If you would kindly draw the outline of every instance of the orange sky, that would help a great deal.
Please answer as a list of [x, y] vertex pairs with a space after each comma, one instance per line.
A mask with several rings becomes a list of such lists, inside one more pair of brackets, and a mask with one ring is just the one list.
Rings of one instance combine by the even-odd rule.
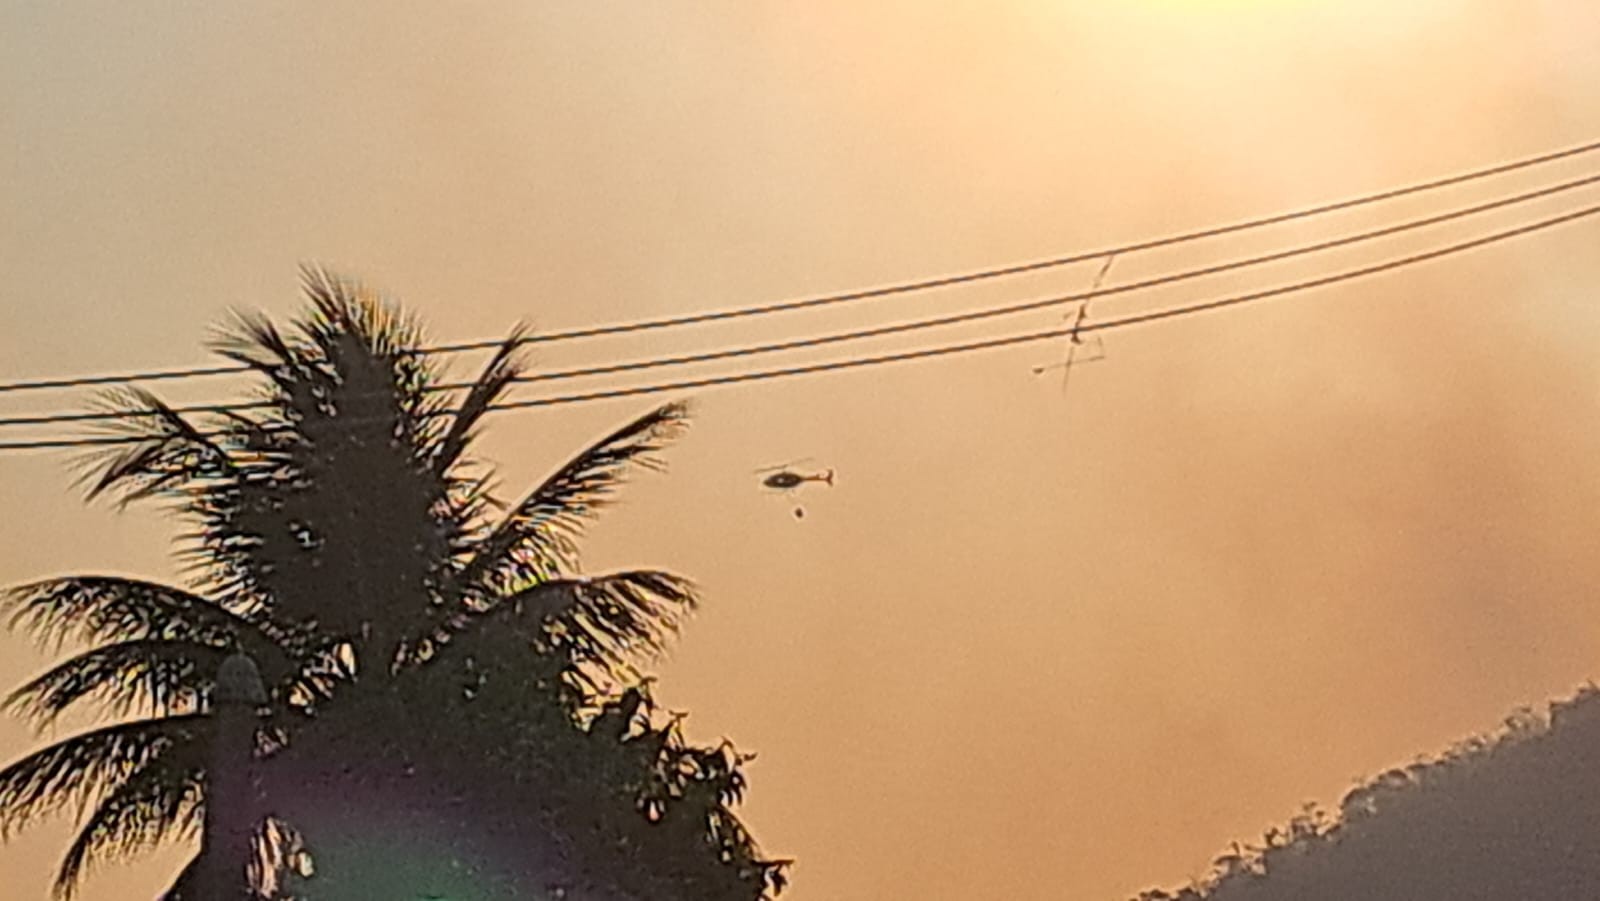
[[[1334, 803], [1353, 780], [1497, 723], [1510, 708], [1565, 693], [1600, 670], [1600, 566], [1590, 548], [1600, 520], [1597, 225], [1591, 222], [1297, 299], [1106, 335], [1108, 360], [1077, 371], [1069, 395], [1027, 371], [1060, 351], [1038, 347], [708, 392], [667, 476], [645, 476], [592, 534], [589, 566], [660, 565], [698, 578], [707, 604], [661, 671], [666, 704], [691, 711], [690, 733], [758, 751], [747, 818], [767, 849], [799, 858], [793, 900], [1118, 898], [1197, 874], [1228, 840], [1252, 838], [1311, 798]], [[368, 4], [7, 4], [0, 8], [0, 379], [202, 363], [206, 331], [233, 306], [294, 312], [296, 263], [317, 259], [403, 298], [441, 339], [495, 336], [523, 317], [546, 329], [741, 305], [1027, 260], [1304, 206], [1593, 140], [1600, 134], [1600, 7], [1572, 2], [1285, 0], [898, 3], [390, 4], [380, 19]], [[171, 524], [153, 512], [84, 507], [59, 453], [0, 458], [0, 583], [85, 570], [170, 577]], [[801, 316], [548, 348], [538, 359], [554, 367], [814, 333], [1086, 287], [1094, 266]], [[1116, 262], [1109, 284], [1321, 238], [1595, 171], [1582, 159], [1479, 187]], [[1095, 305], [1099, 316], [1274, 285], [1593, 203], [1594, 191], [1391, 242]], [[511, 487], [529, 485], [569, 451], [649, 405], [641, 399], [501, 417], [484, 444]], [[42, 898], [66, 831], [56, 825], [0, 847], [7, 897]], [[750, 470], [805, 455], [838, 470], [838, 487], [805, 493], [806, 520], [757, 488]], [[148, 899], [178, 856], [93, 877], [83, 901]], [[873, 351], [1048, 326], [1043, 314], [867, 345]], [[0, 684], [13, 685], [46, 661], [20, 640], [0, 637]], [[5, 397], [6, 413], [81, 407], [82, 394]], [[162, 388], [173, 399], [227, 398], [238, 384], [220, 380]], [[13, 759], [38, 739], [0, 722], [0, 758]]]

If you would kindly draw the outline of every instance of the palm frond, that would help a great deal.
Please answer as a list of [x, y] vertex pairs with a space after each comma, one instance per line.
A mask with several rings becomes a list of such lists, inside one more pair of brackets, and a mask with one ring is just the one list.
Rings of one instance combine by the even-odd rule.
[[168, 839], [193, 837], [199, 831], [205, 760], [203, 742], [193, 742], [164, 746], [116, 787], [104, 795], [81, 827], [64, 856], [53, 885], [54, 896], [71, 900], [91, 863], [128, 860]]
[[98, 429], [114, 437], [133, 439], [128, 443], [90, 451], [73, 462], [91, 499], [113, 490], [121, 491], [120, 504], [124, 506], [184, 484], [231, 479], [236, 471], [228, 451], [151, 392], [135, 387], [125, 387], [104, 392], [97, 406], [104, 412], [140, 414], [105, 421]]
[[550, 579], [506, 597], [490, 608], [519, 622], [538, 627], [575, 668], [596, 668], [611, 677], [624, 672], [634, 663], [660, 655], [668, 638], [676, 633], [684, 616], [698, 604], [691, 581], [663, 571], [637, 570], [583, 578]]
[[426, 457], [442, 432], [441, 400], [431, 397], [427, 389], [438, 382], [438, 367], [427, 357], [418, 353], [424, 336], [415, 318], [356, 282], [337, 277], [324, 268], [309, 264], [301, 266], [302, 286], [312, 306], [311, 314], [297, 322], [298, 329], [323, 367], [334, 379], [333, 410], [347, 424], [365, 424], [371, 433], [397, 439], [420, 460]]
[[199, 879], [200, 867], [200, 855], [197, 853], [189, 860], [171, 886], [157, 901], [195, 901], [195, 886]]
[[270, 685], [276, 686], [276, 692], [292, 708], [303, 710], [313, 708], [318, 702], [333, 698], [338, 686], [351, 680], [355, 674], [348, 662], [353, 653], [349, 642], [341, 640], [325, 640], [319, 643], [308, 644], [298, 657], [295, 669], [275, 679], [269, 679], [264, 675]]
[[326, 397], [326, 380], [302, 351], [289, 342], [275, 324], [259, 313], [235, 312], [231, 323], [216, 330], [209, 344], [213, 351], [226, 358], [247, 366], [268, 379], [275, 390], [267, 395], [280, 405], [279, 417], [298, 412], [303, 414], [316, 408]]
[[328, 430], [317, 428], [339, 418], [340, 426], [333, 434], [345, 434], [352, 423], [369, 427], [367, 431], [383, 436], [402, 432], [413, 448], [422, 446], [421, 436], [433, 434], [438, 404], [423, 390], [437, 378], [433, 365], [413, 352], [421, 342], [421, 331], [413, 320], [357, 285], [337, 277], [321, 267], [308, 264], [301, 267], [302, 288], [313, 305], [310, 315], [296, 323], [298, 334], [291, 339], [261, 314], [235, 314], [235, 324], [219, 332], [211, 344], [216, 351], [265, 375], [272, 383], [268, 395], [278, 406], [263, 422], [235, 423], [235, 430], [289, 432], [314, 444], [329, 437]]
[[457, 463], [463, 451], [471, 439], [478, 423], [491, 406], [524, 370], [523, 364], [516, 353], [527, 333], [526, 327], [518, 326], [506, 339], [472, 385], [467, 396], [451, 419], [449, 430], [442, 439], [433, 457], [433, 472], [442, 477]]
[[575, 540], [583, 523], [608, 502], [630, 464], [658, 470], [662, 465], [654, 454], [682, 432], [687, 424], [687, 407], [679, 402], [658, 408], [610, 434], [567, 463], [517, 505], [490, 534], [477, 542], [461, 582], [467, 592], [485, 596], [501, 593], [517, 584], [554, 577], [575, 563]]
[[294, 888], [304, 885], [313, 872], [311, 857], [303, 835], [291, 824], [275, 816], [268, 816], [260, 823], [256, 838], [256, 852], [251, 868], [251, 876], [260, 894], [272, 899], [300, 897]]
[[7, 839], [42, 816], [74, 805], [79, 811], [114, 789], [171, 746], [195, 741], [206, 717], [199, 713], [112, 725], [77, 735], [33, 753], [0, 770], [0, 840]]
[[216, 670], [228, 652], [223, 646], [178, 639], [155, 639], [130, 640], [100, 646], [75, 656], [59, 664], [12, 692], [3, 705], [32, 719], [36, 727], [43, 728], [55, 722], [60, 715], [88, 698], [103, 704], [103, 709], [120, 718], [138, 712], [154, 716], [193, 711], [214, 681]]
[[229, 324], [215, 328], [209, 343], [213, 350], [229, 355], [233, 359], [267, 375], [299, 368], [304, 362], [299, 354], [270, 319], [260, 312], [234, 311]]
[[415, 319], [356, 282], [337, 276], [321, 265], [307, 263], [300, 266], [302, 289], [312, 303], [313, 314], [297, 323], [301, 332], [322, 350], [328, 360], [334, 363], [345, 348], [342, 339], [352, 338], [370, 355], [385, 360], [402, 355], [412, 356], [421, 342], [421, 331]]
[[693, 585], [686, 579], [664, 572], [641, 570], [576, 580], [573, 595], [576, 603], [556, 615], [553, 623], [575, 663], [597, 665], [609, 671], [662, 653], [666, 639], [677, 632], [683, 616], [697, 604]]
[[183, 640], [221, 647], [235, 643], [264, 662], [281, 654], [277, 644], [268, 636], [273, 632], [268, 624], [236, 614], [209, 599], [172, 586], [142, 580], [105, 576], [83, 576], [41, 580], [0, 592], [0, 609], [15, 608], [9, 625], [28, 629], [41, 643], [58, 647], [70, 638], [92, 642], [147, 639]]

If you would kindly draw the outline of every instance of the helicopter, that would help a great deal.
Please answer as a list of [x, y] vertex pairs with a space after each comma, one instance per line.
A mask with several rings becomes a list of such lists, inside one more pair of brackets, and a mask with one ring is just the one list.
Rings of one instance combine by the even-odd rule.
[[[761, 483], [767, 489], [787, 494], [791, 493], [807, 482], [817, 482], [833, 487], [835, 471], [830, 468], [821, 473], [802, 473], [790, 468], [804, 459], [789, 463], [755, 470], [756, 474], [768, 473]], [[796, 519], [804, 519], [804, 508], [796, 506], [793, 513]]]

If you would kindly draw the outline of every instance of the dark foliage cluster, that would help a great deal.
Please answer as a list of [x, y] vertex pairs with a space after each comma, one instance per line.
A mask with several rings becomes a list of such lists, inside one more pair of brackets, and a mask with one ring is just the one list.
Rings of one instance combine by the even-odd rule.
[[1270, 830], [1259, 845], [1235, 846], [1214, 861], [1210, 876], [1177, 892], [1146, 891], [1136, 901], [1501, 901], [1505, 899], [1600, 899], [1600, 689], [1587, 685], [1572, 698], [1552, 704], [1544, 717], [1524, 709], [1507, 718], [1499, 732], [1466, 741], [1440, 756], [1390, 770], [1347, 793], [1336, 817], [1310, 806], [1285, 829]]
[[[579, 576], [575, 545], [585, 522], [606, 504], [629, 468], [658, 465], [654, 454], [687, 424], [679, 404], [653, 410], [581, 452], [518, 502], [495, 497], [491, 473], [466, 455], [482, 418], [523, 371], [514, 332], [472, 384], [451, 394], [436, 363], [416, 352], [422, 336], [395, 308], [317, 270], [305, 271], [311, 312], [288, 333], [262, 318], [242, 317], [217, 339], [218, 352], [251, 368], [264, 386], [254, 405], [197, 425], [142, 390], [107, 396], [112, 409], [150, 412], [107, 426], [133, 442], [84, 460], [91, 495], [170, 502], [193, 526], [182, 545], [189, 587], [102, 576], [57, 577], [9, 591], [14, 620], [48, 642], [87, 643], [87, 648], [14, 692], [10, 706], [45, 724], [87, 702], [121, 721], [58, 742], [0, 770], [0, 830], [6, 834], [58, 809], [78, 809], [82, 827], [59, 872], [58, 891], [69, 895], [91, 861], [139, 854], [158, 842], [196, 834], [205, 805], [216, 725], [210, 694], [222, 659], [241, 650], [257, 663], [270, 690], [255, 731], [250, 819], [257, 833], [253, 881], [263, 897], [317, 901], [417, 896], [614, 901], [756, 901], [782, 891], [786, 863], [764, 858], [732, 810], [745, 792], [744, 757], [729, 746], [694, 746], [656, 703], [635, 665], [660, 651], [695, 602], [690, 582], [653, 569]], [[203, 853], [168, 894], [173, 901], [192, 896]]]

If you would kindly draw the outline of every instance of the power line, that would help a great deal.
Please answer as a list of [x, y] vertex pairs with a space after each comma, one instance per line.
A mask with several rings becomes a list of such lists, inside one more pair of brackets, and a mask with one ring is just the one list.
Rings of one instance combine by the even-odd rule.
[[[1255, 229], [1460, 184], [1600, 150], [1598, 141], [1420, 183], [1250, 220], [1113, 247], [1011, 265], [836, 294], [716, 311], [587, 327], [527, 336], [519, 340], [519, 344], [540, 344], [661, 329], [801, 310], [952, 286], [1048, 269], [1113, 255], [1120, 256]], [[237, 374], [249, 371], [250, 367], [239, 365], [179, 368], [131, 373], [25, 380], [0, 384], [0, 393], [82, 387]], [[417, 354], [449, 354], [498, 348], [505, 342], [498, 340], [479, 340], [421, 348]]]
[[[977, 321], [1069, 304], [1089, 299], [1096, 300], [1284, 260], [1390, 236], [1565, 192], [1600, 182], [1600, 174], [1585, 177], [1491, 201], [1393, 225], [1279, 251], [1080, 293], [1050, 296], [1027, 301], [964, 312], [818, 336], [729, 349], [530, 374], [510, 380], [519, 383], [535, 383], [667, 367], [801, 349]], [[453, 390], [470, 387], [470, 383], [453, 383], [439, 388]]]
[[[491, 409], [506, 410], [570, 404], [755, 381], [906, 361], [1050, 340], [1069, 336], [1075, 329], [1070, 325], [1048, 330], [885, 355], [694, 380], [501, 403]], [[1600, 213], [1600, 203], [1572, 212], [1478, 238], [1352, 270], [1256, 292], [1081, 325], [1076, 328], [1079, 333], [1112, 330], [1221, 309], [1321, 287], [1439, 258], [1534, 232]]]
[[[565, 405], [797, 376], [965, 353], [1057, 339], [1078, 332], [1107, 331], [1202, 313], [1305, 291], [1437, 259], [1553, 227], [1600, 213], [1599, 204], [1495, 233], [1355, 269], [1264, 290], [1091, 323], [888, 354], [729, 375], [494, 404], [486, 409], [496, 411]], [[153, 440], [148, 437], [121, 437], [50, 440], [0, 443], [0, 451], [12, 451], [137, 443]], [[213, 438], [225, 433], [202, 433]], [[444, 410], [435, 415], [446, 415], [452, 411]]]
[[9, 427], [120, 420], [124, 419], [159, 416], [169, 412], [187, 415], [211, 413], [218, 414], [276, 407], [276, 403], [264, 401], [176, 407], [167, 412], [150, 409], [122, 410], [99, 412], [42, 414], [0, 418], [0, 428]]
[[[514, 383], [537, 383], [685, 365], [817, 347], [988, 319], [1147, 289], [1274, 262], [1382, 238], [1553, 195], [1600, 182], [1600, 175], [1589, 176], [1393, 225], [1279, 251], [1188, 270], [1088, 292], [1046, 297], [1012, 304], [849, 331], [771, 343], [532, 374], [511, 378]], [[0, 427], [103, 421], [165, 415], [169, 412], [182, 415], [231, 412], [274, 407], [272, 402], [175, 407], [168, 411], [145, 409], [0, 418]], [[457, 382], [424, 387], [425, 393], [471, 389], [472, 382]]]

